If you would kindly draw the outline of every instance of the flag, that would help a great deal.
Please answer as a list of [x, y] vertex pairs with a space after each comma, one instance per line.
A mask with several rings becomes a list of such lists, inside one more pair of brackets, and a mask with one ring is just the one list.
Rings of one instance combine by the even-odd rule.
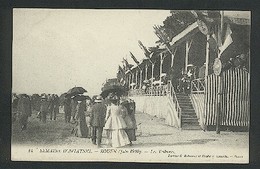
[[129, 69], [130, 66], [129, 65], [128, 61], [124, 58], [123, 57], [123, 61], [122, 61], [127, 69]]
[[118, 71], [120, 74], [125, 75], [125, 72], [121, 66], [119, 66]]
[[138, 66], [139, 64], [139, 62], [131, 52], [130, 51], [130, 55], [131, 57]]
[[133, 65], [128, 63], [128, 62], [124, 57], [122, 63], [123, 61], [124, 65], [126, 72], [126, 74], [129, 69], [130, 73], [132, 73], [131, 70], [131, 69], [133, 66]]
[[233, 42], [233, 40], [231, 34], [232, 36], [232, 31], [229, 24], [228, 23], [226, 30], [223, 44], [219, 47], [220, 52], [220, 56]]
[[153, 26], [153, 27], [155, 31], [156, 32], [154, 32], [159, 39], [164, 43], [166, 44], [169, 43], [170, 40], [169, 39], [165, 32], [162, 31], [162, 28], [156, 25]]
[[195, 11], [191, 11], [191, 12], [197, 20], [197, 22], [199, 26], [200, 31], [204, 34], [210, 34], [214, 33], [215, 29], [215, 25], [218, 25], [220, 23], [221, 17], [220, 11], [213, 11], [201, 10], [197, 10]]
[[146, 57], [149, 57], [150, 53], [147, 49], [142, 43], [139, 39], [138, 44], [139, 46], [143, 51]]
[[191, 11], [191, 12], [195, 17], [197, 19], [201, 20], [207, 24], [208, 26], [213, 23], [215, 22], [219, 22], [220, 20], [221, 14], [220, 16], [220, 11], [215, 10], [217, 11], [212, 10], [214, 11], [200, 10], [194, 10], [196, 11]]
[[215, 33], [215, 32], [211, 34], [209, 40], [208, 39], [210, 50], [211, 48], [214, 52], [218, 52], [218, 48], [219, 48], [217, 37]]

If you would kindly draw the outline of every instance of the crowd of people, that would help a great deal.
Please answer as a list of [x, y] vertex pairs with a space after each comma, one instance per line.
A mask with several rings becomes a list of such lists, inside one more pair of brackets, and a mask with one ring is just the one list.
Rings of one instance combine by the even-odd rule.
[[107, 142], [106, 143], [108, 147], [121, 147], [127, 145], [132, 145], [132, 141], [136, 141], [136, 130], [137, 128], [135, 116], [135, 103], [132, 99], [120, 98], [116, 93], [110, 93], [108, 97], [104, 99], [100, 96], [97, 96], [91, 99], [77, 95], [76, 96], [60, 98], [55, 94], [51, 94], [33, 95], [31, 96], [24, 94], [17, 95], [13, 93], [12, 108], [12, 114], [13, 122], [18, 121], [21, 130], [26, 130], [29, 117], [31, 117], [33, 111], [44, 125], [48, 119], [51, 121], [56, 121], [58, 112], [63, 109], [64, 115], [64, 123], [68, 123], [72, 125], [71, 134], [77, 137], [86, 138], [90, 138], [93, 144], [100, 148], [102, 142], [103, 130], [105, 133]]
[[[93, 144], [100, 148], [102, 141], [103, 131], [105, 131], [107, 140], [107, 147], [121, 147], [127, 145], [132, 145], [132, 141], [136, 141], [136, 128], [137, 130], [135, 115], [135, 103], [131, 100], [123, 99], [119, 97], [115, 94], [111, 93], [111, 94], [108, 98], [104, 99], [100, 96], [94, 97], [93, 101], [85, 100], [78, 100], [76, 106], [75, 110], [75, 114], [69, 110], [74, 110], [73, 105], [73, 101], [64, 101], [72, 104], [68, 104], [64, 109], [65, 113], [65, 117], [73, 113], [71, 123], [75, 125], [72, 130], [72, 132], [76, 137], [91, 138]], [[74, 99], [68, 98], [65, 100], [74, 100]]]

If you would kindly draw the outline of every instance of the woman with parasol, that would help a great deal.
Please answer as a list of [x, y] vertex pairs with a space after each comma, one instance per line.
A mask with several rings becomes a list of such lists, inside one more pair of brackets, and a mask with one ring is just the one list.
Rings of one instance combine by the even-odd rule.
[[110, 98], [111, 105], [107, 107], [107, 109], [105, 121], [106, 121], [104, 129], [106, 130], [107, 134], [107, 140], [108, 146], [115, 147], [121, 147], [130, 144], [129, 138], [128, 137], [124, 129], [128, 128], [122, 116], [122, 111], [124, 110], [123, 106], [118, 104], [119, 100], [119, 97], [115, 94], [113, 94], [112, 98]]
[[73, 100], [77, 103], [76, 107], [75, 120], [75, 126], [73, 130], [75, 135], [75, 136], [85, 138], [87, 138], [89, 134], [87, 133], [89, 133], [86, 121], [86, 115], [85, 117], [86, 107], [86, 99], [89, 98], [88, 96], [84, 95], [77, 95], [73, 97]]
[[130, 143], [130, 145], [132, 145], [132, 141], [136, 141], [136, 130], [137, 128], [135, 116], [135, 104], [132, 100], [122, 99], [120, 100], [120, 104], [121, 104], [123, 109], [122, 110], [122, 116], [127, 126], [127, 128], [125, 130], [128, 136]]

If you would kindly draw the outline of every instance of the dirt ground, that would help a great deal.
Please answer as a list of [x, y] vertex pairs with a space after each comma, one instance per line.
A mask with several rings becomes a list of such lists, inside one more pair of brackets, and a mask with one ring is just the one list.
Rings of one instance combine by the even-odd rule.
[[[230, 148], [249, 148], [249, 132], [222, 132], [218, 135], [215, 131], [189, 130], [181, 130], [164, 124], [164, 120], [153, 117], [147, 114], [137, 113], [136, 116], [138, 127], [136, 134], [137, 134], [137, 141], [133, 142], [133, 148], [167, 146], [188, 146], [207, 147]], [[17, 121], [14, 122], [12, 126], [12, 145], [31, 145], [44, 146], [48, 145], [55, 146], [67, 145], [72, 147], [78, 145], [91, 148], [92, 146], [90, 138], [79, 138], [74, 136], [71, 132], [73, 125], [69, 123], [65, 123], [64, 118], [64, 114], [58, 114], [56, 121], [50, 121], [48, 118], [46, 124], [42, 124], [36, 116], [36, 111], [29, 119], [28, 125], [28, 129], [23, 131], [20, 130], [19, 125]], [[102, 141], [102, 147], [106, 147], [105, 142], [106, 142], [105, 133], [104, 131], [104, 137]]]

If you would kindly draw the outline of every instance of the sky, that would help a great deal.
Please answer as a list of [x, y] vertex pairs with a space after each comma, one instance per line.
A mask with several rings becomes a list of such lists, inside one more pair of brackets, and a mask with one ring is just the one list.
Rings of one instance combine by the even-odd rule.
[[130, 63], [135, 64], [130, 56], [129, 51], [131, 51], [139, 61], [145, 57], [142, 51], [138, 45], [138, 40], [141, 40], [144, 45], [148, 47], [153, 46], [158, 39], [153, 30], [153, 25], [162, 25], [163, 21], [170, 15], [170, 11], [166, 10], [113, 10], [67, 9], [13, 9], [13, 64], [12, 69], [13, 85], [12, 83], [13, 92], [30, 94], [37, 93], [55, 93], [60, 94], [66, 92], [71, 88], [77, 86], [83, 87], [88, 91], [89, 95], [100, 94], [102, 85], [106, 79], [115, 78], [118, 69], [118, 65], [122, 65], [122, 58], [125, 57]]

